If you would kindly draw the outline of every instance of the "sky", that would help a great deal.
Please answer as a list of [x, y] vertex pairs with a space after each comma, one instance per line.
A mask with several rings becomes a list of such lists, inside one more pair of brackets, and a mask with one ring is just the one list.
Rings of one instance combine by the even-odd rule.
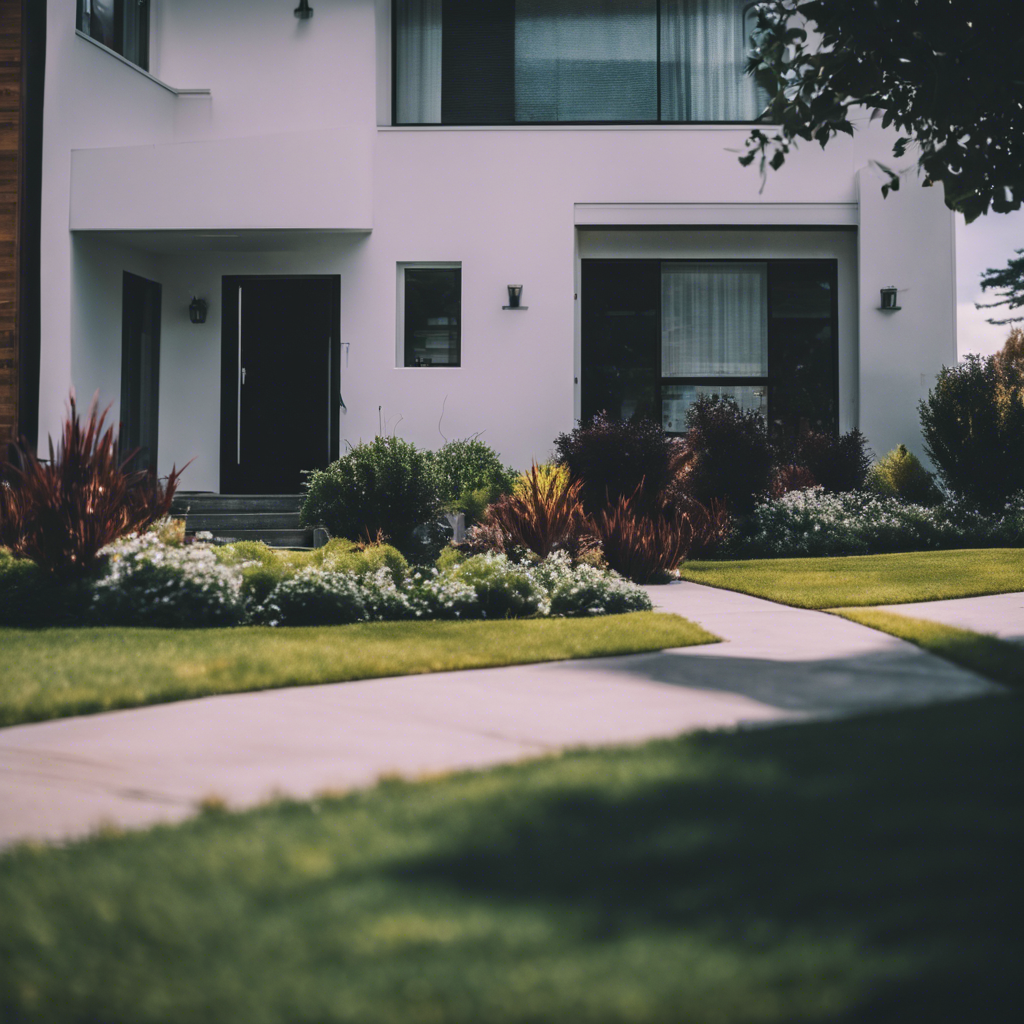
[[1003, 345], [1009, 332], [1009, 326], [994, 326], [985, 322], [988, 317], [1004, 318], [1011, 314], [1005, 307], [989, 310], [976, 310], [974, 303], [981, 301], [994, 301], [993, 291], [982, 294], [979, 284], [980, 276], [987, 268], [1002, 268], [1018, 249], [1024, 249], [1024, 210], [1008, 214], [988, 213], [967, 226], [961, 216], [957, 216], [956, 237], [958, 350], [961, 357], [970, 352], [990, 355]]

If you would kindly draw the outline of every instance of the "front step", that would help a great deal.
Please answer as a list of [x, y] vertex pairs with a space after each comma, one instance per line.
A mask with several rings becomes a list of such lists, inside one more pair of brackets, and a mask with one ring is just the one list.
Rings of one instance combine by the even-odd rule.
[[314, 546], [314, 530], [299, 527], [299, 509], [303, 500], [303, 495], [225, 495], [203, 492], [179, 492], [173, 499], [171, 510], [173, 516], [185, 519], [186, 535], [193, 535], [198, 532], [211, 532], [215, 541], [222, 543], [243, 540], [261, 541], [272, 547], [309, 548]]

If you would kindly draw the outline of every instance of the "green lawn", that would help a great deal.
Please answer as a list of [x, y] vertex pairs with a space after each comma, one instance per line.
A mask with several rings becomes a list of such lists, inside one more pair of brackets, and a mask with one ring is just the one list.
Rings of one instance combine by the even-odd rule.
[[1024, 659], [1020, 645], [951, 626], [871, 608], [844, 608], [834, 610], [835, 614], [908, 641], [926, 650], [985, 677], [1009, 686], [1024, 686]]
[[1024, 591], [1024, 548], [904, 553], [868, 556], [684, 563], [679, 569], [684, 580], [742, 592], [785, 604], [814, 609], [904, 603]]
[[0, 627], [0, 726], [222, 693], [387, 676], [623, 654], [713, 642], [718, 639], [697, 626], [675, 615], [644, 612], [587, 619], [554, 619], [457, 622], [392, 622], [309, 628], [254, 627], [198, 630], [107, 628], [26, 630]]
[[856, 719], [703, 735], [626, 750], [572, 753], [561, 758], [418, 784], [391, 783], [343, 798], [274, 805], [239, 816], [211, 812], [181, 826], [122, 836], [107, 834], [67, 848], [24, 847], [0, 857], [0, 1018], [10, 1022], [154, 1024], [237, 1021], [249, 1024], [467, 1024], [632, 1022], [905, 1024], [920, 1021], [1002, 1021], [1012, 1019], [1019, 962], [1019, 915], [1010, 894], [1019, 887], [1024, 704], [1013, 698], [990, 698]]

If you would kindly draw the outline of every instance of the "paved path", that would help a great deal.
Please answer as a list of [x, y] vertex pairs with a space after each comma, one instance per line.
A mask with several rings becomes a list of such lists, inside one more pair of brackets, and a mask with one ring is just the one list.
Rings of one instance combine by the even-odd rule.
[[892, 612], [994, 636], [1011, 642], [1024, 643], [1024, 593], [1005, 594], [949, 600], [884, 606], [881, 610]]
[[234, 807], [250, 806], [276, 794], [302, 798], [324, 791], [367, 785], [388, 772], [410, 777], [464, 768], [476, 768], [543, 755], [569, 746], [632, 743], [702, 728], [719, 728], [812, 716], [829, 716], [971, 696], [997, 688], [912, 646], [843, 619], [688, 583], [651, 589], [660, 608], [682, 614], [728, 640], [721, 644], [622, 657], [445, 673], [231, 695], [0, 729], [0, 844], [26, 839], [58, 839], [82, 835], [104, 822], [131, 828], [188, 817], [205, 797], [218, 797]]

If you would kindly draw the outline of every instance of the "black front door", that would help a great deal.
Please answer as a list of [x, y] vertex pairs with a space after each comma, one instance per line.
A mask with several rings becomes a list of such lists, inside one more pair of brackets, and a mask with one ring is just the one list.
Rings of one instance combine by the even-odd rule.
[[223, 345], [222, 372], [221, 492], [242, 494], [299, 494], [305, 471], [324, 467], [338, 455], [338, 375], [340, 278], [332, 277], [224, 277], [223, 282]]
[[157, 471], [157, 456], [161, 305], [161, 284], [124, 271], [122, 295], [122, 341], [119, 448], [122, 460], [133, 452], [137, 453], [131, 464], [131, 469]]

